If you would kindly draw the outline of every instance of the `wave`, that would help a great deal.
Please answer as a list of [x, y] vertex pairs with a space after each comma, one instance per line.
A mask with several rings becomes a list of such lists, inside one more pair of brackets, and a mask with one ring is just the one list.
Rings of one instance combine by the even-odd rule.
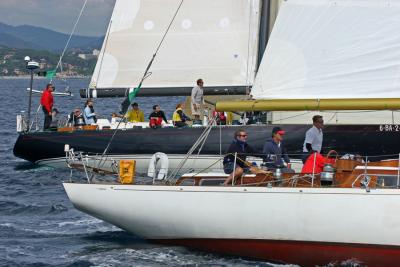
[[292, 265], [274, 264], [266, 262], [254, 261], [244, 259], [236, 257], [225, 257], [217, 254], [198, 252], [189, 250], [182, 247], [174, 247], [160, 246], [152, 244], [148, 244], [148, 246], [134, 248], [118, 247], [108, 247], [101, 250], [84, 251], [85, 254], [81, 256], [77, 255], [81, 259], [87, 260], [98, 266], [129, 266], [133, 263], [137, 266], [235, 266], [240, 267], [249, 266], [272, 267], [293, 267], [298, 265]]
[[14, 170], [19, 171], [30, 171], [28, 172], [35, 171], [47, 171], [51, 170], [54, 171], [54, 168], [53, 168], [46, 166], [34, 164], [34, 163], [22, 160], [23, 161], [19, 160], [15, 163]]
[[4, 215], [13, 215], [23, 213], [35, 213], [42, 212], [48, 208], [44, 206], [37, 205], [31, 204], [23, 204], [12, 201], [0, 201], [0, 213]]
[[55, 213], [57, 214], [68, 211], [68, 207], [65, 206], [61, 204], [53, 204], [50, 209], [49, 212], [50, 213]]
[[[26, 204], [20, 203], [13, 201], [1, 201], [0, 199], [0, 214], [5, 215], [12, 215], [14, 216], [18, 214], [53, 214], [57, 214], [65, 212], [69, 211], [68, 207], [65, 206], [61, 204], [44, 205], [32, 204], [34, 203]], [[19, 194], [23, 194], [22, 190]]]

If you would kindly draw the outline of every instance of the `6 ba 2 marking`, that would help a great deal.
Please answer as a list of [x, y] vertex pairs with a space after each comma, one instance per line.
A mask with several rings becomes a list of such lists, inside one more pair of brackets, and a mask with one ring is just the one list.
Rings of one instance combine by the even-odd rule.
[[383, 132], [399, 132], [400, 130], [400, 125], [396, 125], [386, 124], [385, 125], [381, 125], [379, 126], [379, 130]]

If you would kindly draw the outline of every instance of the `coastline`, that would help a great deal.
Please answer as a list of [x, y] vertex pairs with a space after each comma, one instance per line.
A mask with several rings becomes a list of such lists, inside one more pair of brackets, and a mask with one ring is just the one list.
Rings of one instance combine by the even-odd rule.
[[[55, 79], [89, 79], [92, 77], [90, 76], [67, 76], [63, 77], [55, 77]], [[24, 76], [0, 76], [0, 79], [30, 79], [30, 75], [26, 75]], [[40, 79], [47, 79], [46, 77], [38, 76], [34, 76], [34, 78], [35, 80]]]

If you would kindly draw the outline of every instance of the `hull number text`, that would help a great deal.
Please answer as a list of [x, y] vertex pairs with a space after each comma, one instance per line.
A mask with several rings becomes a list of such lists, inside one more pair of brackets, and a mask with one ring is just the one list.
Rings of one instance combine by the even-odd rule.
[[379, 126], [379, 130], [383, 132], [399, 132], [400, 130], [400, 125], [395, 125], [387, 124], [385, 125], [381, 125]]

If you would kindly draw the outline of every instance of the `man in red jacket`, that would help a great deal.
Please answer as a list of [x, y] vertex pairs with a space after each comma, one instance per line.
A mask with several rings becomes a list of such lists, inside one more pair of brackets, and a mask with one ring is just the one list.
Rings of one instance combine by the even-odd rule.
[[54, 86], [51, 84], [47, 84], [46, 89], [43, 91], [40, 102], [42, 106], [42, 109], [44, 113], [44, 130], [49, 129], [52, 119], [53, 98], [52, 92], [54, 91]]

